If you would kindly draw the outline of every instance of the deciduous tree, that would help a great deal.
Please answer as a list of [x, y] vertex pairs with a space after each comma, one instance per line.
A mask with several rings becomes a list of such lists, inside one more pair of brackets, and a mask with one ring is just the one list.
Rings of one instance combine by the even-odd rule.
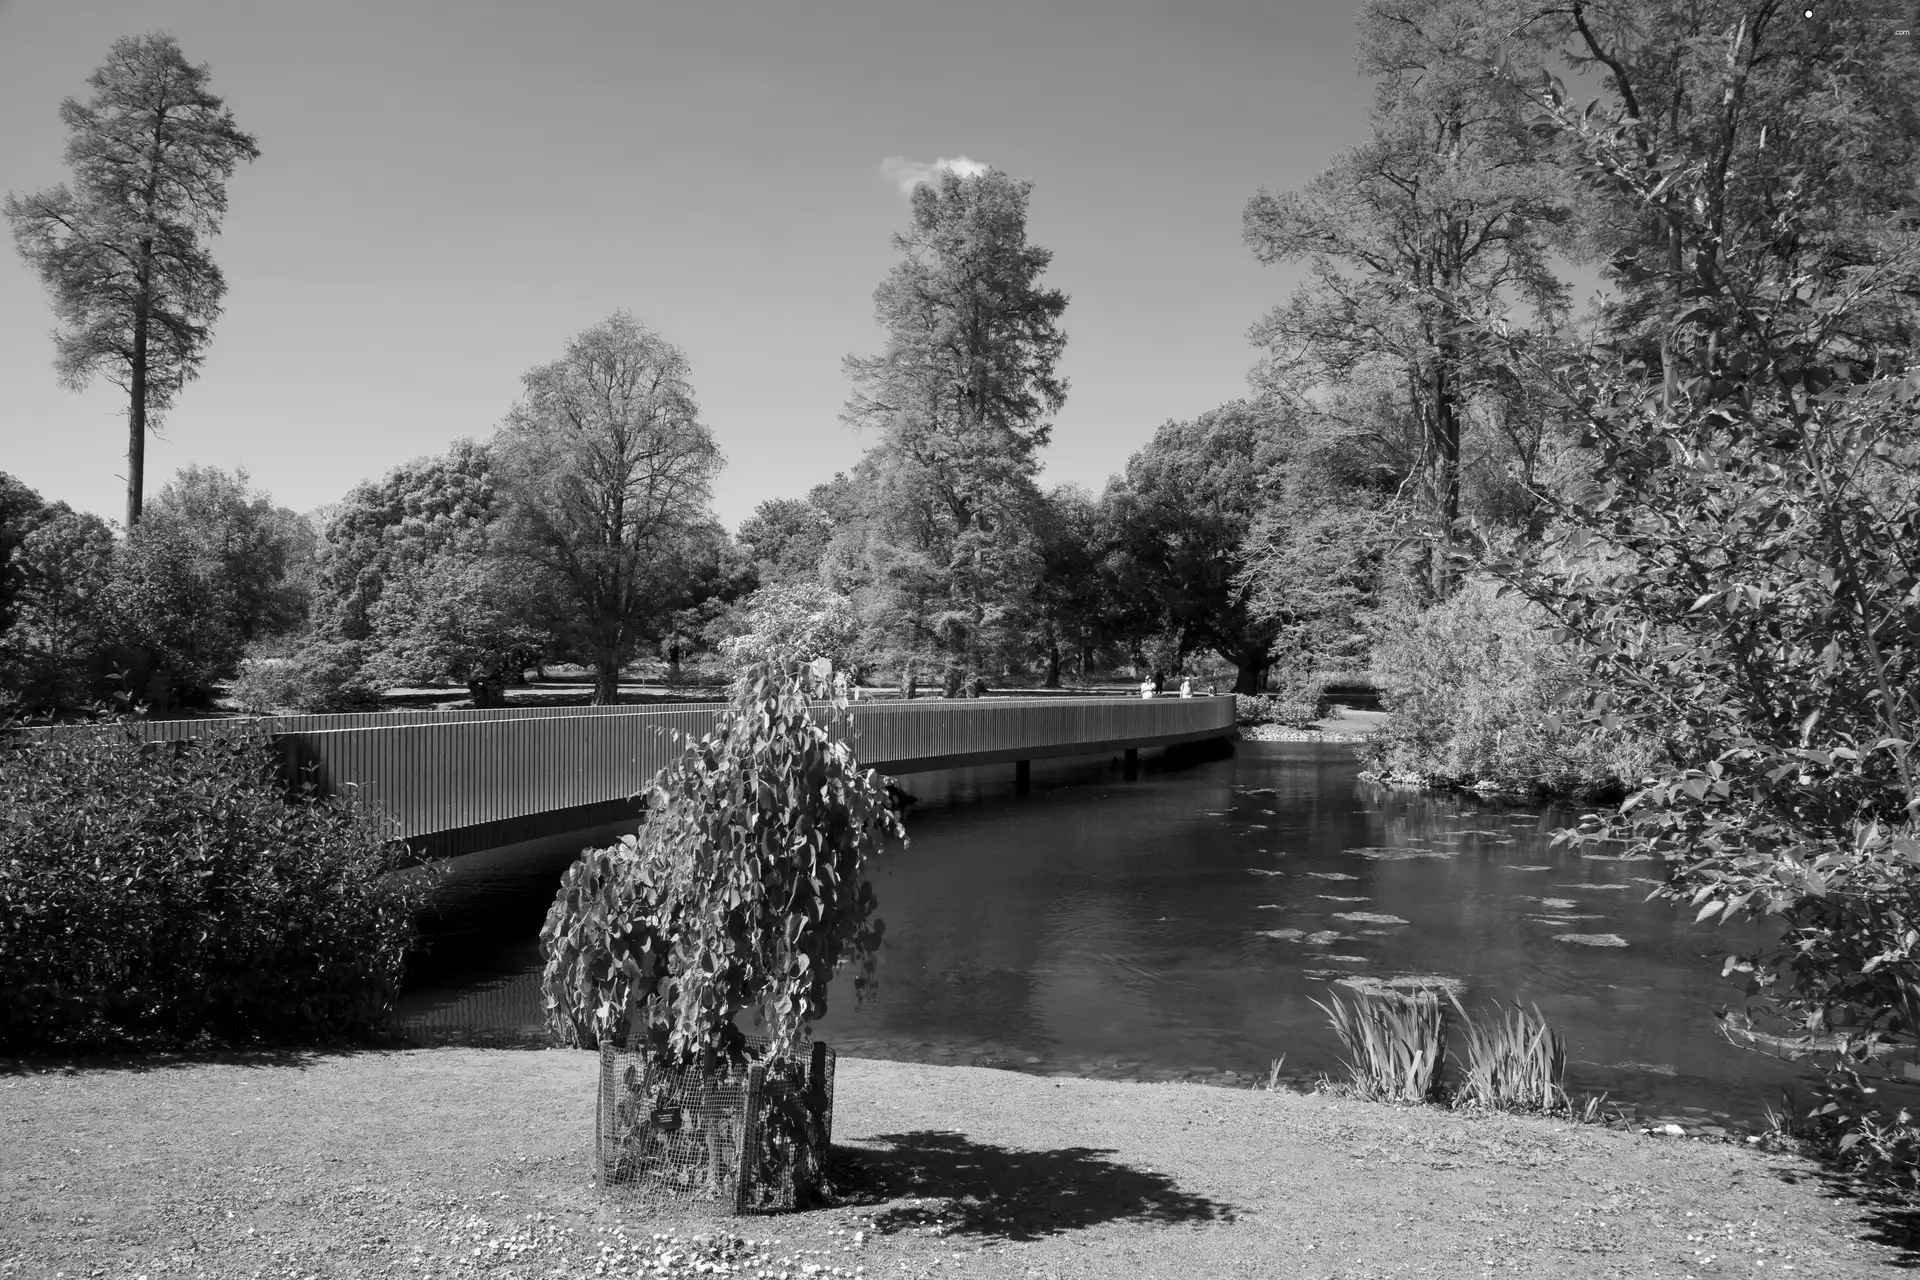
[[[1443, 542], [1461, 513], [1463, 443], [1474, 395], [1493, 381], [1493, 373], [1440, 297], [1477, 314], [1507, 314], [1519, 303], [1550, 319], [1562, 311], [1564, 290], [1549, 267], [1554, 228], [1567, 217], [1561, 186], [1487, 75], [1488, 61], [1502, 44], [1517, 39], [1499, 7], [1462, 0], [1369, 0], [1360, 17], [1360, 67], [1377, 81], [1370, 137], [1300, 190], [1255, 196], [1245, 211], [1244, 237], [1262, 263], [1307, 262], [1309, 281], [1252, 330], [1265, 355], [1256, 377], [1264, 389], [1312, 412], [1337, 386], [1384, 364], [1399, 387], [1398, 411], [1416, 426], [1426, 516]], [[1443, 588], [1450, 570], [1444, 554], [1432, 560], [1433, 586]]]
[[493, 442], [514, 514], [516, 546], [559, 583], [568, 638], [595, 668], [594, 701], [617, 702], [619, 671], [664, 624], [696, 529], [708, 526], [710, 485], [723, 460], [710, 432], [699, 419], [686, 357], [679, 349], [623, 311], [572, 339], [563, 358], [525, 374], [525, 393]]
[[1273, 659], [1280, 624], [1253, 611], [1244, 558], [1248, 534], [1282, 458], [1281, 422], [1260, 405], [1235, 401], [1187, 422], [1168, 422], [1128, 462], [1126, 473], [1112, 482], [1104, 498], [1112, 528], [1115, 568], [1123, 597], [1131, 603], [1133, 637], [1170, 636], [1177, 661], [1198, 650], [1211, 650], [1237, 667], [1235, 693], [1256, 693]]

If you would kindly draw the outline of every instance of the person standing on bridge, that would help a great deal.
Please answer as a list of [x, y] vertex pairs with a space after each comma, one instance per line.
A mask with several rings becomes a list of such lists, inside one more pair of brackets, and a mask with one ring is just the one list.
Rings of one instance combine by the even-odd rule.
[[1190, 698], [1192, 695], [1192, 684], [1190, 678], [1183, 678], [1180, 686], [1179, 695], [1183, 698]]

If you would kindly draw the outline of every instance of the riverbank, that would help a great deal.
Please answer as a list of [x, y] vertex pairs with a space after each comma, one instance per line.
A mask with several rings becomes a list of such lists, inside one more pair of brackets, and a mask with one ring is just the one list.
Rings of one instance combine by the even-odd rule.
[[1357, 743], [1365, 741], [1381, 730], [1389, 718], [1389, 712], [1348, 710], [1301, 728], [1295, 728], [1269, 724], [1239, 726], [1240, 737], [1248, 741]]
[[647, 1272], [631, 1264], [675, 1247], [654, 1235], [740, 1234], [735, 1271], [864, 1276], [1103, 1277], [1873, 1275], [1902, 1255], [1874, 1241], [1860, 1205], [1829, 1197], [1813, 1165], [1743, 1146], [1661, 1138], [1532, 1118], [1396, 1108], [1324, 1096], [1028, 1076], [1005, 1071], [841, 1059], [833, 1137], [844, 1153], [848, 1203], [806, 1213], [748, 1220], [659, 1212], [602, 1198], [588, 1176], [596, 1057], [579, 1051], [442, 1049], [187, 1060], [156, 1058], [0, 1073], [0, 1116], [8, 1158], [0, 1164], [0, 1277], [498, 1277], [697, 1274], [683, 1262]]

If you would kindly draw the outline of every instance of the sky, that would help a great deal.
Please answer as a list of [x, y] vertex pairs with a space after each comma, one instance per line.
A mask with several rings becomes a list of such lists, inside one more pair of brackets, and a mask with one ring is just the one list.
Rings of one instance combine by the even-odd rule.
[[[1161, 424], [1248, 394], [1249, 326], [1292, 291], [1299, 269], [1261, 267], [1239, 238], [1242, 208], [1257, 191], [1302, 185], [1363, 134], [1371, 89], [1353, 70], [1354, 4], [1311, 0], [806, 0], [663, 2], [451, 0], [0, 0], [0, 190], [27, 193], [66, 180], [59, 110], [122, 34], [170, 31], [263, 150], [231, 180], [225, 232], [210, 244], [229, 286], [206, 362], [147, 449], [148, 495], [185, 464], [243, 468], [282, 505], [310, 512], [403, 462], [491, 432], [516, 400], [523, 372], [560, 357], [570, 337], [623, 308], [687, 352], [703, 416], [727, 457], [713, 505], [730, 528], [767, 498], [794, 497], [852, 465], [871, 443], [838, 420], [849, 389], [840, 361], [881, 349], [871, 294], [896, 259], [890, 238], [907, 224], [902, 178], [960, 156], [1033, 181], [1028, 236], [1055, 255], [1045, 281], [1068, 292], [1067, 403], [1056, 419], [1042, 482], [1099, 488]], [[52, 369], [52, 309], [37, 276], [0, 248], [0, 465], [50, 498], [117, 520], [124, 510], [125, 394], [102, 380], [83, 393], [61, 388]]]

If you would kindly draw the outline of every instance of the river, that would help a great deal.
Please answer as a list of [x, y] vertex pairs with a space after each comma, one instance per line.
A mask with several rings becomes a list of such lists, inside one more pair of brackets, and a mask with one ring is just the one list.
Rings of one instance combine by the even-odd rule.
[[[872, 873], [886, 927], [877, 997], [857, 1006], [849, 979], [837, 980], [817, 1034], [845, 1054], [1129, 1078], [1264, 1082], [1274, 1059], [1294, 1085], [1341, 1073], [1339, 1046], [1317, 1001], [1395, 979], [1450, 979], [1471, 1011], [1499, 999], [1537, 1005], [1567, 1038], [1571, 1089], [1601, 1095], [1641, 1119], [1677, 1120], [1697, 1129], [1753, 1124], [1797, 1073], [1783, 1062], [1727, 1044], [1715, 1031], [1714, 1009], [1740, 1003], [1740, 989], [1720, 976], [1726, 954], [1755, 940], [1750, 926], [1697, 925], [1676, 905], [1646, 899], [1661, 873], [1658, 863], [1619, 860], [1550, 843], [1575, 813], [1379, 787], [1360, 781], [1354, 750], [1334, 743], [1239, 743], [1232, 758], [1147, 770], [1130, 782], [1110, 760], [1035, 761], [1030, 795], [1016, 795], [1011, 765], [908, 776], [910, 845], [879, 860]], [[529, 1042], [542, 1036], [535, 932], [577, 841], [551, 841], [458, 859], [439, 894], [433, 949], [402, 997], [401, 1024], [424, 1041]]]

